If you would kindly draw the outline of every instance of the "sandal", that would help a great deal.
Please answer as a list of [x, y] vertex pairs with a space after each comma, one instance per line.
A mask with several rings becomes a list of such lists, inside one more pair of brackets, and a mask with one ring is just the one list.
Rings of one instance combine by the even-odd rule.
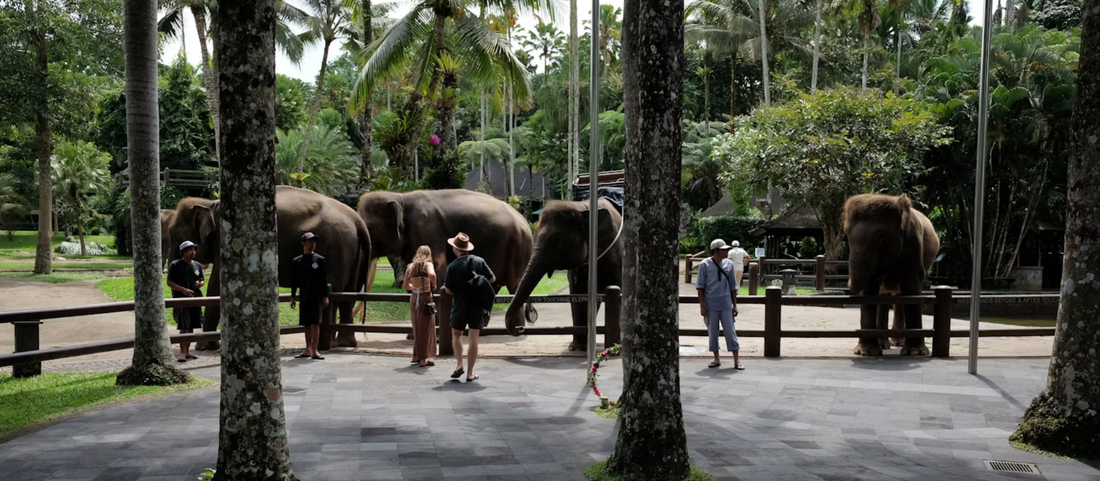
[[480, 376], [479, 375], [475, 375], [472, 377], [468, 377], [466, 380], [466, 382], [472, 382], [478, 380]]
[[186, 357], [181, 357], [176, 359], [178, 363], [183, 363], [187, 362], [187, 361]]
[[423, 364], [419, 364], [419, 367], [430, 367], [435, 365], [435, 363], [429, 360], [430, 361], [427, 361]]
[[192, 354], [187, 354], [186, 357], [186, 359], [191, 360], [197, 360], [198, 358], [198, 357]]
[[715, 362], [710, 363], [708, 366], [708, 368], [717, 368], [721, 365], [720, 362], [715, 361]]
[[303, 352], [303, 353], [296, 356], [294, 358], [298, 359], [302, 359], [311, 357], [310, 355]]
[[452, 372], [451, 376], [449, 376], [453, 379], [457, 379], [462, 376], [465, 372], [464, 369], [460, 368]]
[[739, 363], [739, 364], [736, 365], [736, 369], [741, 371], [745, 370], [745, 366], [744, 365]]
[[311, 359], [316, 360], [322, 360], [326, 359], [322, 356], [318, 354], [311, 357]]

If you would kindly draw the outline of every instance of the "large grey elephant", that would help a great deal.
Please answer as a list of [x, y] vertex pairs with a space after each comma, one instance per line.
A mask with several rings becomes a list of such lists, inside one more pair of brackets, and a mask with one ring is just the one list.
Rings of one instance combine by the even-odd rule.
[[[931, 221], [923, 214], [912, 207], [910, 199], [904, 195], [899, 197], [871, 194], [849, 197], [844, 206], [844, 228], [850, 248], [849, 269], [849, 288], [855, 295], [876, 296], [884, 292], [903, 295], [920, 295], [927, 274], [938, 252], [940, 243]], [[890, 305], [861, 305], [861, 329], [886, 329]], [[894, 329], [920, 329], [922, 324], [921, 305], [895, 305]], [[865, 356], [881, 356], [884, 343], [874, 338], [861, 338], [853, 353]], [[910, 337], [903, 340], [902, 355], [928, 355], [929, 351], [923, 337]]]
[[162, 266], [168, 264], [172, 245], [170, 231], [171, 225], [175, 219], [177, 211], [170, 209], [164, 209], [160, 210], [162, 250]]
[[[371, 240], [366, 225], [355, 211], [339, 201], [308, 190], [287, 186], [276, 186], [276, 209], [278, 236], [279, 282], [280, 287], [291, 287], [291, 259], [303, 253], [300, 238], [304, 232], [312, 232], [321, 237], [317, 252], [328, 260], [328, 280], [335, 292], [358, 292], [365, 284], [368, 263], [372, 253]], [[196, 259], [203, 264], [214, 263], [207, 289], [207, 296], [220, 296], [218, 248], [219, 236], [217, 219], [222, 208], [220, 201], [189, 197], [180, 201], [176, 211], [176, 220], [170, 225], [172, 259], [179, 257], [178, 245], [186, 239], [199, 243]], [[204, 319], [204, 331], [216, 330], [220, 317], [220, 308], [207, 308]], [[337, 304], [341, 323], [353, 323], [351, 302]], [[341, 332], [337, 339], [337, 346], [356, 346], [355, 333]]]
[[425, 245], [431, 247], [434, 263], [441, 282], [447, 265], [456, 258], [446, 240], [460, 232], [468, 233], [475, 247], [474, 254], [483, 257], [496, 276], [496, 288], [507, 287], [510, 293], [515, 293], [533, 249], [533, 237], [528, 223], [518, 212], [506, 203], [486, 194], [465, 190], [423, 190], [406, 193], [382, 192], [370, 192], [361, 196], [358, 205], [358, 212], [371, 233], [373, 257], [396, 256], [405, 262], [410, 262], [419, 246]]
[[[543, 276], [549, 277], [557, 270], [567, 271], [570, 294], [588, 294], [589, 224], [590, 214], [588, 202], [551, 201], [543, 208], [535, 238], [535, 250], [511, 305], [506, 313], [506, 328], [514, 335], [521, 334], [522, 320], [519, 316], [519, 307], [525, 303]], [[602, 294], [608, 286], [622, 286], [623, 239], [621, 235], [623, 218], [610, 201], [601, 197], [598, 201], [598, 232], [597, 291]], [[572, 303], [573, 326], [587, 326], [586, 303]], [[577, 334], [568, 348], [574, 351], [583, 351], [587, 349], [587, 336]]]

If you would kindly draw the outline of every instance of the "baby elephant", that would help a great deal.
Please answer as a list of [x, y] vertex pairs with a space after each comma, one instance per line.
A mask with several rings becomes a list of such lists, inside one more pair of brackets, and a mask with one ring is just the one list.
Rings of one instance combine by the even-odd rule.
[[[939, 250], [939, 240], [932, 224], [926, 216], [913, 208], [910, 199], [904, 195], [899, 197], [871, 194], [849, 197], [844, 206], [844, 228], [850, 248], [849, 271], [849, 288], [856, 295], [875, 296], [885, 293], [900, 295], [919, 295], [928, 272]], [[919, 305], [897, 305], [895, 309], [894, 329], [921, 329], [922, 319]], [[889, 305], [862, 305], [860, 325], [862, 329], [885, 329]], [[880, 356], [884, 346], [876, 338], [860, 338], [854, 354], [865, 356]], [[922, 337], [910, 337], [903, 340], [902, 355], [929, 355], [928, 349]]]

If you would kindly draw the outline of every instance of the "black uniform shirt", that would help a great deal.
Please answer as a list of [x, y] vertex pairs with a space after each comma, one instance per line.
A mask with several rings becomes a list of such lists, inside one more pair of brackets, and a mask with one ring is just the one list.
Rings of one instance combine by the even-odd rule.
[[318, 254], [304, 254], [295, 258], [293, 262], [291, 289], [291, 295], [295, 296], [299, 288], [301, 289], [301, 299], [302, 303], [309, 302], [320, 303], [322, 299], [328, 296], [327, 271], [325, 258]]
[[[168, 269], [167, 278], [181, 287], [195, 291], [195, 297], [202, 297], [201, 290], [195, 286], [200, 281], [204, 281], [204, 277], [202, 269], [202, 264], [196, 261], [186, 262], [183, 258], [172, 261]], [[172, 294], [173, 298], [187, 297], [186, 295], [173, 289]]]

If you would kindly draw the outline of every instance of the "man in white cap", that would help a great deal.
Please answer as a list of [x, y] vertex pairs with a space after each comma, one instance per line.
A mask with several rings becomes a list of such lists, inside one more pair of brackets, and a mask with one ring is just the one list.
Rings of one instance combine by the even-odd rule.
[[739, 242], [735, 240], [731, 244], [732, 248], [728, 253], [728, 257], [734, 266], [734, 277], [737, 285], [741, 286], [744, 272], [751, 258], [748, 252], [747, 252], [741, 248]]
[[737, 314], [736, 299], [739, 285], [733, 280], [734, 263], [726, 257], [731, 248], [721, 239], [716, 239], [709, 245], [713, 256], [700, 262], [697, 283], [697, 290], [703, 318], [708, 330], [709, 338], [709, 350], [714, 354], [714, 361], [707, 367], [714, 368], [720, 367], [719, 348], [719, 328], [725, 333], [727, 350], [733, 354], [736, 369], [743, 370], [744, 366], [738, 361], [739, 345], [734, 328], [735, 318]]
[[[197, 250], [197, 245], [190, 241], [185, 241], [179, 247], [182, 257], [173, 261], [168, 267], [166, 283], [171, 290], [173, 298], [190, 297], [202, 297], [201, 288], [204, 284], [204, 278], [202, 264], [194, 260]], [[193, 333], [195, 328], [202, 329], [202, 307], [190, 307], [188, 308], [174, 308], [173, 315], [180, 333], [185, 334]], [[181, 342], [178, 361], [182, 363], [198, 357], [190, 353], [190, 342]]]

